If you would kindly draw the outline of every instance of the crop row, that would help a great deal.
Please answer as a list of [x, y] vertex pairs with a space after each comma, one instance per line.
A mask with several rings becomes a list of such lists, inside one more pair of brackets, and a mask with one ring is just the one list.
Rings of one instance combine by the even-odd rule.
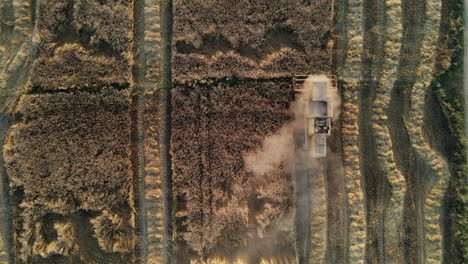
[[442, 233], [440, 217], [442, 212], [441, 209], [441, 203], [447, 187], [449, 175], [448, 165], [445, 159], [432, 148], [424, 135], [424, 112], [427, 92], [435, 71], [435, 63], [438, 38], [433, 37], [438, 35], [441, 16], [441, 0], [427, 0], [426, 5], [426, 16], [420, 54], [420, 63], [416, 80], [412, 88], [410, 98], [411, 104], [406, 125], [410, 138], [412, 147], [416, 152], [424, 161], [426, 165], [430, 167], [432, 171], [429, 175], [425, 175], [426, 182], [423, 200], [423, 217], [424, 239], [423, 246], [424, 256], [423, 263], [442, 263], [443, 257]]
[[349, 263], [364, 263], [365, 259], [366, 243], [367, 232], [366, 227], [367, 223], [366, 216], [365, 202], [362, 178], [360, 167], [360, 153], [358, 145], [359, 139], [358, 116], [359, 112], [358, 99], [358, 90], [362, 68], [361, 56], [363, 49], [363, 0], [350, 0], [347, 17], [347, 48], [346, 59], [340, 74], [340, 78], [343, 82], [343, 106], [342, 125], [343, 155], [343, 162], [347, 207], [346, 212], [347, 222], [346, 253]]
[[382, 26], [383, 50], [381, 61], [381, 69], [379, 83], [375, 90], [376, 96], [372, 106], [372, 128], [376, 143], [376, 150], [378, 165], [390, 184], [392, 193], [384, 214], [384, 260], [392, 263], [403, 263], [403, 243], [402, 239], [404, 234], [403, 223], [404, 202], [406, 190], [405, 178], [396, 165], [389, 132], [387, 111], [390, 103], [391, 94], [394, 84], [398, 77], [397, 71], [399, 63], [403, 29], [402, 20], [402, 9], [400, 0], [385, 0], [384, 3], [385, 12], [380, 20], [385, 21]]

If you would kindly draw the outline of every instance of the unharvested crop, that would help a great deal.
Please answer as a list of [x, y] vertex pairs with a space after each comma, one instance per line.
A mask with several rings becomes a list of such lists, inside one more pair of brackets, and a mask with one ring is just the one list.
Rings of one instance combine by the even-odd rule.
[[226, 77], [234, 75], [245, 77], [269, 77], [289, 74], [293, 72], [316, 73], [327, 73], [331, 71], [332, 23], [332, 2], [323, 0], [317, 1], [284, 0], [276, 1], [261, 0], [252, 2], [245, 0], [203, 1], [205, 0], [188, 1], [176, 0], [174, 4], [174, 64], [173, 69], [175, 77], [185, 79], [204, 77]]
[[127, 83], [129, 79], [129, 69], [126, 61], [121, 60], [103, 55], [95, 55], [90, 51], [78, 44], [66, 44], [54, 50], [52, 56], [43, 56], [36, 60], [33, 73], [35, 77], [31, 82], [34, 90], [38, 91], [43, 90], [56, 90], [90, 86], [97, 86], [115, 84]]
[[[292, 195], [291, 176], [286, 167], [280, 166], [272, 173], [257, 178], [245, 171], [242, 154], [260, 147], [264, 137], [281, 127], [289, 118], [289, 104], [292, 99], [290, 79], [272, 81], [238, 80], [217, 82], [208, 80], [178, 85], [174, 91], [173, 102], [173, 123], [171, 145], [173, 157], [174, 196], [177, 202], [176, 210], [177, 224], [176, 235], [178, 243], [185, 243], [192, 252], [205, 256], [209, 256], [229, 248], [233, 250], [241, 248], [248, 243], [249, 234], [255, 238], [257, 231], [267, 233], [272, 224], [286, 212], [292, 208]], [[281, 231], [271, 242], [275, 244], [281, 243]]]
[[[40, 234], [37, 230], [47, 214], [71, 215], [84, 210], [88, 212], [100, 212], [109, 211], [113, 217], [99, 218], [92, 220], [95, 227], [100, 245], [106, 250], [122, 252], [127, 240], [121, 233], [128, 234], [130, 230], [126, 227], [130, 212], [122, 213], [121, 208], [129, 208], [131, 179], [130, 160], [129, 96], [127, 91], [115, 91], [104, 89], [101, 94], [81, 93], [65, 93], [25, 95], [21, 98], [15, 113], [19, 120], [10, 130], [4, 150], [5, 165], [10, 179], [10, 184], [14, 192], [22, 194], [22, 198], [15, 209], [17, 215], [13, 222], [15, 249], [16, 256], [26, 261], [38, 255], [47, 256], [51, 251], [44, 249]], [[99, 227], [102, 221], [124, 218], [123, 222], [114, 223], [119, 228], [112, 231], [113, 225], [109, 225], [111, 234]], [[108, 239], [115, 242], [107, 242]]]
[[60, 89], [93, 85], [104, 85], [112, 83], [128, 83], [130, 78], [130, 51], [132, 35], [132, 1], [109, 1], [105, 2], [92, 0], [66, 1], [52, 1], [38, 0], [38, 10], [37, 35], [34, 39], [38, 46], [38, 58], [33, 67], [32, 76], [32, 85], [49, 89]]

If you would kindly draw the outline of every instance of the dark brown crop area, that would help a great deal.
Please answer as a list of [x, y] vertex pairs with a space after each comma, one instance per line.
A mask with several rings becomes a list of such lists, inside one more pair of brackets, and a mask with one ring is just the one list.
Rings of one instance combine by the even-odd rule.
[[[27, 263], [36, 257], [58, 253], [69, 255], [78, 254], [87, 242], [74, 235], [87, 220], [91, 224], [100, 247], [105, 252], [127, 252], [131, 250], [129, 242], [131, 238], [129, 201], [131, 196], [129, 95], [127, 91], [114, 91], [104, 89], [101, 94], [79, 93], [61, 93], [38, 95], [26, 95], [21, 98], [15, 114], [19, 120], [10, 130], [4, 152], [5, 163], [13, 192], [17, 194], [18, 204], [16, 209], [17, 217], [14, 221], [16, 255]], [[46, 232], [60, 232], [45, 228], [51, 215], [62, 215], [68, 218], [59, 217], [60, 221], [69, 220], [68, 242], [66, 246], [58, 244], [54, 249], [54, 239], [60, 241], [60, 235], [48, 239]], [[44, 225], [43, 231], [37, 230], [37, 225]], [[74, 214], [79, 222], [70, 219]], [[92, 240], [93, 235], [89, 234], [88, 240]], [[84, 214], [81, 218], [75, 215]]]
[[255, 80], [244, 80], [232, 83], [215, 81], [179, 84], [174, 90], [172, 120], [172, 137], [171, 141], [173, 160], [174, 196], [176, 200], [176, 237], [181, 245], [186, 245], [192, 252], [205, 255], [231, 250], [231, 254], [248, 243], [248, 234], [254, 235], [253, 229], [260, 228], [260, 221], [267, 227], [279, 216], [293, 207], [293, 190], [290, 172], [283, 168], [261, 178], [255, 176], [245, 170], [242, 158], [242, 154], [260, 147], [264, 137], [277, 130], [290, 119], [289, 108], [292, 98], [292, 88], [288, 79], [263, 81]]
[[287, 0], [272, 1], [268, 0], [251, 1], [245, 0], [234, 0], [214, 1], [196, 0], [192, 1], [174, 0], [174, 32], [173, 43], [174, 47], [173, 74], [177, 79], [236, 76], [247, 77], [269, 77], [287, 75], [291, 73], [329, 73], [331, 69], [331, 55], [333, 43], [331, 31], [332, 27], [332, 2], [324, 0], [315, 1]]

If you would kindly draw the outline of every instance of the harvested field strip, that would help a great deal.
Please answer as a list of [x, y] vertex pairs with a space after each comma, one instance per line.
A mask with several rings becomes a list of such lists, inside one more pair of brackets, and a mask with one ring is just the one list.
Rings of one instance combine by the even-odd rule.
[[[11, 211], [11, 207], [10, 202], [11, 202], [10, 195], [9, 181], [8, 176], [4, 167], [3, 154], [0, 157], [0, 241], [0, 256], [12, 258], [12, 254], [8, 254], [12, 245]], [[5, 142], [5, 136], [10, 127], [12, 123], [12, 117], [8, 114], [2, 113], [0, 116], [0, 145], [2, 149]]]
[[438, 39], [433, 36], [438, 36], [441, 16], [441, 0], [428, 0], [426, 4], [426, 20], [424, 26], [424, 34], [422, 40], [420, 56], [420, 64], [418, 68], [418, 73], [414, 84], [411, 90], [411, 104], [407, 119], [405, 120], [407, 129], [408, 129], [412, 147], [422, 159], [426, 166], [430, 167], [432, 171], [429, 175], [422, 175], [426, 180], [423, 201], [423, 230], [424, 234], [423, 245], [423, 263], [442, 263], [443, 257], [442, 234], [440, 218], [441, 214], [441, 205], [447, 186], [449, 175], [448, 165], [438, 152], [432, 149], [424, 134], [424, 107], [426, 100], [427, 90], [431, 83], [434, 73], [437, 43]]
[[13, 5], [12, 0], [5, 0], [0, 3], [0, 43], [5, 44], [11, 41], [11, 34], [13, 33], [14, 17]]
[[[1, 4], [1, 14], [2, 18], [7, 19], [2, 21], [2, 35], [9, 38], [3, 39], [0, 48], [0, 105], [4, 112], [13, 105], [15, 96], [20, 88], [26, 83], [31, 62], [31, 57], [34, 53], [34, 47], [32, 43], [32, 32], [34, 27], [34, 23], [31, 19], [31, 12], [35, 12], [35, 7], [30, 7], [31, 1], [8, 1], [8, 3]], [[0, 160], [0, 217], [0, 263], [8, 263], [8, 259], [12, 257], [8, 253], [12, 241], [11, 214], [9, 191], [10, 191], [8, 179], [4, 167], [3, 154]], [[3, 149], [5, 135], [11, 125], [10, 117], [5, 113], [1, 115], [0, 126], [0, 145]], [[16, 35], [13, 42], [11, 42], [11, 36]]]
[[385, 203], [385, 197], [390, 196], [388, 191], [389, 187], [384, 175], [380, 170], [377, 165], [376, 141], [373, 135], [372, 124], [370, 121], [372, 117], [372, 104], [376, 96], [376, 81], [381, 70], [380, 61], [383, 51], [382, 36], [378, 33], [382, 30], [380, 20], [384, 5], [383, 0], [369, 0], [364, 2], [364, 30], [362, 62], [362, 80], [358, 95], [359, 114], [358, 117], [360, 158], [361, 160], [361, 171], [363, 183], [366, 206], [367, 229], [366, 258], [366, 263], [380, 263], [383, 253], [383, 218], [382, 209]]
[[131, 242], [132, 242], [131, 248], [134, 255], [134, 259], [140, 260], [142, 257], [142, 251], [140, 250], [142, 247], [142, 242], [141, 237], [142, 227], [141, 223], [142, 209], [140, 205], [142, 192], [141, 185], [143, 174], [142, 162], [143, 156], [142, 135], [143, 131], [142, 124], [142, 115], [141, 110], [142, 98], [140, 94], [131, 95], [130, 109], [131, 139], [130, 145], [131, 151], [131, 183], [129, 189], [128, 203], [130, 208], [130, 224], [133, 229]]
[[146, 258], [144, 263], [153, 264], [157, 264], [164, 263], [165, 251], [163, 240], [165, 234], [164, 225], [163, 202], [161, 164], [159, 134], [160, 118], [159, 110], [157, 105], [158, 97], [154, 95], [146, 95], [144, 101], [144, 135], [145, 139], [144, 146], [144, 157], [145, 161], [144, 172], [144, 186], [145, 190], [144, 197], [145, 210], [146, 226]]
[[[162, 170], [161, 156], [164, 152], [161, 142], [163, 133], [168, 136], [169, 130], [163, 128], [161, 110], [167, 107], [166, 102], [162, 102], [165, 106], [159, 103], [162, 98], [161, 93], [155, 91], [162, 82], [161, 73], [161, 33], [160, 0], [142, 0], [135, 2], [134, 12], [136, 16], [143, 16], [143, 18], [134, 22], [134, 56], [138, 64], [134, 65], [133, 76], [134, 87], [139, 91], [138, 117], [139, 137], [140, 188], [141, 234], [141, 259], [142, 263], [154, 264], [171, 263], [171, 232], [170, 228], [171, 216], [168, 197], [167, 187], [162, 184], [171, 184], [162, 178], [167, 176]], [[165, 153], [166, 170], [171, 166], [166, 162], [170, 157]], [[166, 83], [170, 78], [170, 71], [166, 72]], [[170, 11], [167, 5], [165, 11]], [[166, 52], [166, 58], [171, 54]], [[165, 121], [170, 118], [165, 115]]]
[[36, 23], [32, 19], [32, 13], [37, 11], [36, 6], [31, 6], [32, 1], [24, 0], [15, 0], [10, 8], [12, 13], [14, 13], [14, 21], [11, 22], [14, 29], [14, 41], [10, 43], [2, 49], [0, 60], [0, 100], [3, 101], [7, 98], [12, 97], [19, 94], [19, 90], [27, 81], [30, 68], [36, 53], [36, 47], [33, 41], [33, 37]]
[[382, 32], [383, 51], [381, 56], [381, 70], [379, 78], [379, 83], [375, 88], [376, 96], [372, 106], [372, 128], [375, 142], [378, 165], [391, 186], [391, 197], [384, 212], [383, 228], [384, 244], [380, 246], [384, 249], [383, 261], [391, 263], [404, 263], [403, 256], [403, 222], [404, 202], [406, 191], [406, 185], [404, 176], [396, 166], [394, 155], [392, 148], [392, 143], [387, 125], [388, 119], [387, 112], [390, 102], [391, 94], [394, 84], [398, 77], [397, 70], [398, 69], [401, 46], [403, 27], [401, 20], [402, 16], [401, 1], [397, 0], [384, 0], [384, 6], [385, 12], [381, 18], [383, 31]]
[[14, 31], [17, 37], [21, 37], [13, 39], [16, 41], [21, 41], [21, 39], [32, 39], [33, 23], [31, 13], [31, 5], [32, 1], [28, 0], [13, 0], [13, 3], [15, 19]]
[[324, 262], [327, 246], [327, 194], [325, 178], [325, 162], [320, 161], [320, 169], [316, 170], [314, 174], [309, 175], [310, 181], [309, 199], [310, 203], [310, 216], [309, 220], [310, 226], [309, 225], [310, 233], [309, 258], [308, 263], [322, 263]]
[[340, 78], [343, 82], [343, 106], [342, 125], [343, 155], [343, 160], [347, 206], [347, 228], [345, 261], [349, 261], [349, 263], [364, 263], [366, 251], [366, 239], [367, 235], [366, 228], [366, 214], [364, 192], [361, 172], [360, 169], [360, 153], [358, 144], [359, 140], [358, 116], [359, 112], [358, 99], [358, 90], [362, 68], [361, 56], [363, 49], [363, 0], [349, 0], [347, 14], [347, 48], [346, 59], [344, 63]]
[[161, 60], [161, 19], [160, 4], [160, 0], [145, 0], [144, 17], [145, 21], [144, 40], [144, 56], [146, 60], [145, 78], [150, 82], [155, 82], [159, 81]]

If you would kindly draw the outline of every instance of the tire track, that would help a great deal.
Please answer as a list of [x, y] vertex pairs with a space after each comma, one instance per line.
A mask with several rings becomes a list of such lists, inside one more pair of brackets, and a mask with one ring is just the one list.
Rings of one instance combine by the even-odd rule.
[[161, 4], [159, 0], [142, 0], [135, 3], [135, 8], [138, 15], [135, 20], [135, 39], [138, 43], [134, 50], [136, 55], [135, 66], [133, 73], [135, 86], [139, 94], [138, 114], [139, 118], [140, 144], [139, 158], [140, 176], [139, 184], [140, 188], [140, 212], [141, 226], [140, 230], [141, 242], [140, 246], [142, 263], [154, 264], [171, 263], [169, 250], [170, 248], [171, 232], [168, 228], [172, 216], [165, 211], [169, 204], [167, 200], [167, 194], [164, 177], [162, 157], [163, 152], [162, 131], [168, 131], [163, 128], [162, 109], [163, 105], [167, 103], [162, 101], [161, 93], [156, 91], [162, 82], [161, 68], [162, 60], [168, 58], [161, 56]]
[[156, 95], [149, 95], [145, 97], [144, 110], [145, 122], [144, 126], [145, 130], [145, 139], [144, 143], [145, 159], [145, 178], [144, 182], [145, 188], [145, 194], [144, 198], [146, 223], [146, 255], [144, 263], [155, 264], [164, 263], [164, 250], [163, 237], [165, 233], [164, 227], [163, 200], [161, 172], [160, 146], [159, 137], [160, 115], [158, 107], [156, 103], [158, 99]]

